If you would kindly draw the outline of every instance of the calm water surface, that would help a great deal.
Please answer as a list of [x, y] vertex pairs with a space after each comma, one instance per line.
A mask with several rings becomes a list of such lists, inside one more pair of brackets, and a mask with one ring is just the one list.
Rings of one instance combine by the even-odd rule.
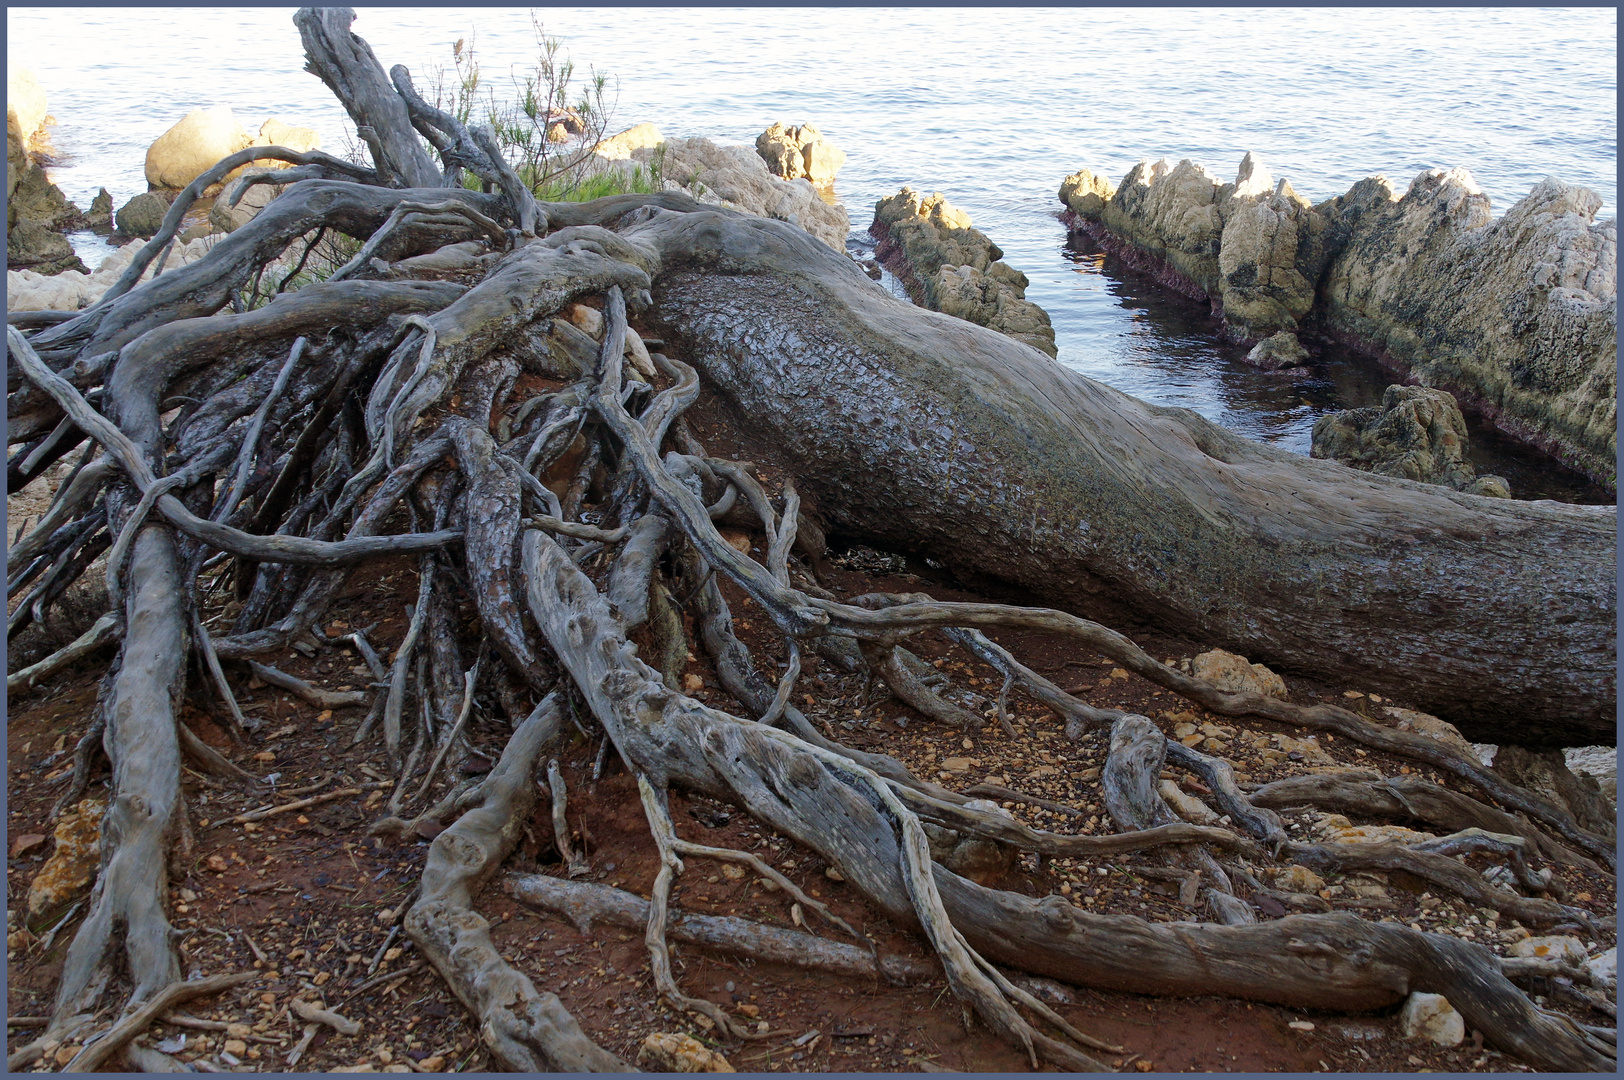
[[[618, 84], [616, 127], [653, 119], [666, 134], [748, 143], [773, 120], [814, 122], [849, 155], [836, 186], [860, 234], [876, 202], [906, 184], [947, 194], [1032, 280], [1028, 295], [1052, 315], [1062, 364], [1150, 401], [1188, 407], [1233, 430], [1306, 454], [1313, 420], [1327, 410], [1376, 403], [1388, 380], [1368, 363], [1328, 351], [1308, 376], [1266, 376], [1242, 364], [1197, 307], [1169, 297], [1098, 253], [1071, 247], [1057, 218], [1059, 180], [1083, 165], [1119, 179], [1141, 157], [1190, 157], [1227, 181], [1247, 150], [1315, 201], [1341, 192], [1363, 177], [1382, 172], [1402, 189], [1423, 168], [1466, 166], [1501, 213], [1547, 173], [1595, 189], [1616, 215], [1616, 13], [1610, 9], [1500, 10], [577, 9], [552, 8], [541, 14], [580, 64], [609, 72]], [[30, 66], [47, 90], [62, 164], [52, 176], [81, 207], [104, 185], [120, 204], [143, 189], [144, 149], [191, 107], [229, 105], [250, 131], [270, 116], [319, 129], [329, 151], [346, 146], [349, 121], [323, 84], [305, 72], [291, 9], [13, 9], [8, 10], [8, 63]], [[404, 62], [421, 82], [449, 62], [453, 40], [472, 40], [487, 77], [503, 84], [535, 48], [529, 11], [486, 8], [363, 9], [355, 25], [386, 66]], [[1479, 469], [1507, 476], [1519, 496], [1612, 501], [1538, 458], [1478, 432]]]

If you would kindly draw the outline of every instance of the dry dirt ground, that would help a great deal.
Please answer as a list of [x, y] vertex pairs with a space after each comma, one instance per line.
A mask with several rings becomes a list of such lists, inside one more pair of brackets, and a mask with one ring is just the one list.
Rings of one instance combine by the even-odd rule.
[[[142, 1039], [203, 1071], [285, 1071], [305, 1028], [289, 1003], [318, 1000], [361, 1025], [352, 1037], [321, 1028], [297, 1062], [296, 1071], [476, 1071], [491, 1065], [474, 1022], [399, 930], [433, 832], [399, 841], [366, 835], [385, 811], [389, 770], [378, 738], [349, 746], [366, 708], [323, 710], [243, 676], [233, 680], [260, 733], [237, 746], [213, 718], [219, 707], [205, 683], [193, 679], [182, 719], [203, 739], [255, 775], [279, 775], [271, 798], [187, 770], [190, 849], [177, 853], [170, 897], [188, 974], [257, 970], [253, 984], [184, 1006]], [[722, 1042], [691, 1016], [671, 1013], [654, 995], [641, 933], [600, 923], [585, 935], [567, 920], [521, 907], [504, 891], [500, 875], [477, 900], [503, 953], [542, 987], [555, 990], [591, 1037], [631, 1061], [650, 1032], [686, 1032], [721, 1051], [738, 1071], [1027, 1071], [1028, 1061], [963, 1013], [940, 978], [911, 988], [732, 958], [673, 943], [675, 973], [684, 991], [720, 1002], [774, 1033], [753, 1043]], [[1038, 988], [1073, 1025], [1125, 1048], [1106, 1063], [1131, 1071], [1522, 1071], [1474, 1035], [1452, 1050], [1401, 1038], [1395, 1012], [1331, 1015], [1214, 997], [1173, 1000], [1042, 983]], [[971, 736], [935, 725], [894, 700], [867, 703], [862, 680], [813, 661], [800, 687], [808, 715], [845, 743], [895, 754], [918, 773], [961, 790], [988, 782], [1072, 808], [1070, 812], [1005, 800], [1009, 812], [1042, 829], [1110, 832], [1096, 785], [1108, 741], [1102, 732], [1071, 743], [1053, 712], [1014, 697], [1015, 739], [991, 723]], [[29, 883], [52, 851], [50, 809], [64, 788], [108, 655], [12, 698], [8, 726], [8, 1044], [15, 1049], [50, 1010], [52, 988], [82, 908], [25, 918]], [[1276, 734], [1302, 739], [1310, 733], [1266, 722], [1219, 719], [1061, 640], [1030, 633], [1002, 633], [1000, 644], [1093, 704], [1142, 712], [1166, 725], [1213, 723], [1243, 782], [1260, 783], [1309, 769], [1356, 767], [1454, 780], [1329, 736], [1318, 738], [1325, 759], [1281, 755]], [[569, 795], [568, 821], [591, 867], [587, 879], [648, 895], [658, 862], [634, 785], [611, 753], [597, 776], [601, 734], [589, 724], [557, 752]], [[672, 815], [683, 838], [755, 851], [889, 951], [924, 959], [923, 947], [874, 912], [812, 854], [727, 806], [673, 794]], [[1088, 909], [1166, 921], [1204, 917], [1180, 906], [1174, 887], [1135, 872], [1148, 856], [1088, 861], [1023, 859], [997, 883], [1034, 895], [1059, 894]], [[1527, 934], [1511, 920], [1428, 894], [1422, 882], [1369, 876], [1327, 879], [1325, 904], [1499, 947]], [[404, 558], [358, 571], [327, 623], [330, 635], [361, 626], [386, 658], [401, 641], [417, 578], [413, 561]], [[793, 925], [789, 899], [757, 878], [693, 859], [672, 897], [677, 909]], [[1012, 599], [970, 590], [929, 565], [838, 543], [828, 586], [844, 596], [873, 591], [924, 591], [943, 599]], [[362, 688], [370, 678], [348, 647], [261, 659], [328, 689]], [[910, 645], [966, 686], [995, 699], [1001, 679], [933, 632]], [[562, 874], [545, 799], [506, 870]], [[740, 633], [763, 665], [782, 652], [765, 621], [736, 590], [728, 592]], [[698, 407], [694, 429], [714, 452], [765, 460], [765, 448], [738, 445], [722, 427], [716, 402]], [[1559, 869], [1571, 897], [1600, 916], [1617, 912], [1612, 880]], [[475, 713], [471, 739], [489, 759], [500, 754], [508, 724]], [[1289, 679], [1291, 700], [1367, 704], [1336, 687]], [[1206, 645], [1137, 632], [1135, 639], [1160, 658], [1190, 658]], [[730, 707], [707, 661], [691, 661], [700, 699]], [[236, 815], [300, 799], [317, 802], [243, 823]], [[106, 798], [105, 764], [85, 798]], [[77, 1048], [70, 1044], [38, 1066], [54, 1069]], [[1192, 777], [1167, 772], [1195, 793]]]

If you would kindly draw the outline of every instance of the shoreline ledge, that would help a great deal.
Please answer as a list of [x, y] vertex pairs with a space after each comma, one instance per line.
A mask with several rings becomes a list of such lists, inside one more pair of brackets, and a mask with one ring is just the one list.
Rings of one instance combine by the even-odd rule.
[[1594, 218], [1602, 203], [1595, 192], [1548, 176], [1496, 221], [1488, 199], [1464, 168], [1425, 170], [1401, 196], [1386, 176], [1367, 177], [1341, 195], [1315, 204], [1297, 194], [1285, 178], [1275, 182], [1255, 154], [1247, 154], [1233, 183], [1224, 184], [1192, 161], [1140, 161], [1116, 187], [1088, 168], [1066, 177], [1059, 190], [1065, 225], [1178, 293], [1209, 302], [1229, 337], [1248, 345], [1281, 333], [1321, 335], [1375, 359], [1406, 382], [1447, 390], [1503, 433], [1552, 456], [1616, 493], [1617, 223]]

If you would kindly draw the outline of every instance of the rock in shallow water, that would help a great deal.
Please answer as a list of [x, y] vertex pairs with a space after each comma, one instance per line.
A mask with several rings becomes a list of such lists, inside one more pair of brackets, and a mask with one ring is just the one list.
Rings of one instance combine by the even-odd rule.
[[1371, 473], [1443, 485], [1473, 494], [1505, 498], [1511, 494], [1503, 478], [1492, 476], [1479, 477], [1466, 457], [1468, 436], [1465, 419], [1453, 395], [1431, 387], [1392, 385], [1385, 390], [1382, 406], [1339, 411], [1318, 418], [1312, 432], [1311, 457], [1334, 460]]

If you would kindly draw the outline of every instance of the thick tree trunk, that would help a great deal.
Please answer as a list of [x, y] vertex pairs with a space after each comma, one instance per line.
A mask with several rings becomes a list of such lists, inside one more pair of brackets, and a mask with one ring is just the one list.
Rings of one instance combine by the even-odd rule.
[[1404, 697], [1445, 716], [1475, 738], [1569, 745], [1614, 739], [1617, 509], [1484, 499], [1305, 458], [1233, 436], [1189, 411], [1148, 405], [1074, 373], [998, 333], [897, 301], [846, 261], [797, 230], [718, 212], [660, 215], [623, 233], [658, 245], [665, 258], [655, 288], [657, 320], [730, 403], [738, 423], [782, 450], [830, 524], [841, 531], [936, 558], [971, 575], [999, 577], [1080, 612], [1127, 613], [1163, 631], [1190, 635], [1298, 673]]

